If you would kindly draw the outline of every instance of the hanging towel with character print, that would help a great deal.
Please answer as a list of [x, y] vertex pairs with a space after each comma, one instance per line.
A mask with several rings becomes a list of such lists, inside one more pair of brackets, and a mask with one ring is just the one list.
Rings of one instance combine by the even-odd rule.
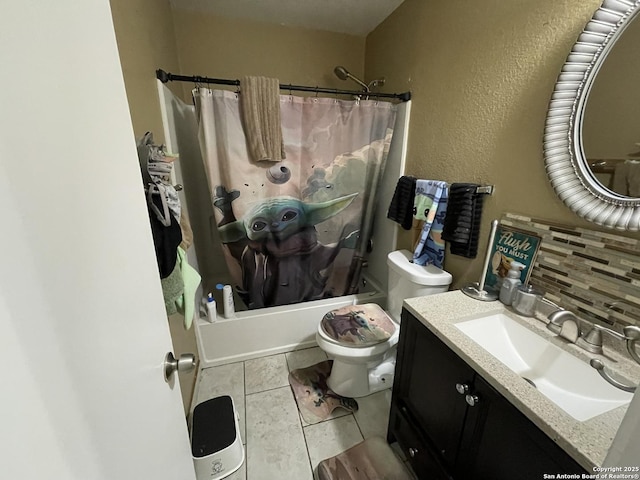
[[424, 221], [420, 239], [413, 253], [413, 263], [419, 265], [426, 265], [433, 264], [439, 268], [443, 267], [445, 248], [444, 241], [441, 236], [447, 209], [448, 194], [447, 183], [443, 181], [427, 180], [416, 180], [416, 192], [414, 204], [414, 218]]

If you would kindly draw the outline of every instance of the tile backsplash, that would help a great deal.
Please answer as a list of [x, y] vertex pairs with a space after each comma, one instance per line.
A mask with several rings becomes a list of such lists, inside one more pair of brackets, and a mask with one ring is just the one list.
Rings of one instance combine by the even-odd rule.
[[640, 240], [617, 235], [613, 233], [601, 232], [558, 224], [541, 219], [506, 213], [501, 220], [501, 224], [531, 232], [542, 238], [540, 249], [531, 274], [530, 283], [543, 290], [546, 298], [592, 322], [614, 325], [619, 332], [623, 326], [631, 324], [640, 325]]

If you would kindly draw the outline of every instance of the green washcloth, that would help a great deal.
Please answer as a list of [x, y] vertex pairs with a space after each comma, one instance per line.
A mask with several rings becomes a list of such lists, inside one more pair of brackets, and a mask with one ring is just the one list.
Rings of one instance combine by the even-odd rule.
[[195, 297], [196, 291], [201, 281], [199, 273], [189, 264], [186, 258], [186, 252], [180, 247], [178, 247], [178, 261], [176, 262], [180, 267], [181, 278], [184, 286], [183, 295], [176, 300], [176, 304], [178, 312], [184, 315], [184, 325], [185, 329], [189, 329], [192, 323], [195, 311]]
[[177, 313], [177, 305], [178, 299], [182, 298], [184, 287], [184, 283], [179, 263], [177, 260], [174, 268], [170, 274], [166, 278], [161, 279], [161, 283], [163, 292], [165, 307], [168, 316]]

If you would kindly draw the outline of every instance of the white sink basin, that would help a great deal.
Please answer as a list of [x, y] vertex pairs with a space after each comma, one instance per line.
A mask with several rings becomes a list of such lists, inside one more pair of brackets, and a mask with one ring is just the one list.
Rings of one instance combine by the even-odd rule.
[[584, 421], [630, 402], [633, 395], [612, 386], [599, 376], [597, 371], [584, 362], [546, 340], [507, 315], [501, 313], [488, 316], [459, 322], [455, 324], [461, 331], [513, 371], [534, 385], [541, 393], [574, 418], [580, 421]]

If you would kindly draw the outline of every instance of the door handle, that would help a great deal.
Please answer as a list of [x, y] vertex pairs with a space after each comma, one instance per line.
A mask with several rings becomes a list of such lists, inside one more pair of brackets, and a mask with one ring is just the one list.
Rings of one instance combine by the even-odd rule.
[[189, 353], [180, 355], [178, 359], [175, 358], [172, 352], [168, 352], [165, 357], [164, 364], [164, 379], [168, 382], [176, 371], [180, 373], [189, 372], [195, 368], [196, 364], [195, 355]]

